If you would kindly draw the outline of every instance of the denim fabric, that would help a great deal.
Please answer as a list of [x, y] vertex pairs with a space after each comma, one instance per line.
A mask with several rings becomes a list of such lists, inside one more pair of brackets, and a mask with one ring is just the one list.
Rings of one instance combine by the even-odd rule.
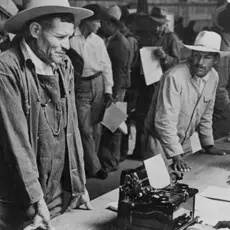
[[101, 167], [101, 165], [97, 155], [99, 143], [101, 138], [101, 126], [100, 122], [102, 119], [104, 108], [104, 87], [103, 76], [98, 77], [91, 80], [81, 80], [79, 85], [75, 86], [76, 90], [76, 104], [78, 113], [79, 125], [83, 146], [84, 152], [85, 165], [86, 173], [89, 175], [95, 175]]
[[[42, 100], [39, 88], [38, 76], [35, 71], [35, 66], [21, 43], [19, 45], [2, 53], [0, 59], [0, 111], [1, 117], [0, 128], [1, 132], [0, 139], [0, 202], [4, 203], [16, 208], [22, 207], [26, 210], [31, 204], [35, 203], [45, 195], [46, 200], [50, 209], [55, 206], [53, 202], [61, 204], [62, 202], [59, 196], [61, 193], [57, 195], [53, 191], [57, 192], [59, 186], [56, 182], [59, 178], [59, 171], [62, 172], [59, 164], [62, 159], [54, 156], [53, 160], [48, 160], [48, 164], [52, 163], [52, 167], [47, 167], [45, 172], [39, 162], [41, 159], [41, 147], [47, 143], [46, 137], [41, 138], [38, 134], [41, 133], [40, 121], [41, 104]], [[66, 97], [66, 113], [67, 123], [63, 122], [62, 131], [66, 125], [65, 133], [66, 149], [62, 150], [64, 142], [56, 145], [60, 152], [56, 153], [57, 148], [52, 153], [47, 149], [42, 151], [49, 159], [51, 154], [65, 155], [65, 173], [62, 174], [63, 190], [69, 191], [71, 195], [79, 197], [84, 192], [86, 184], [83, 157], [83, 151], [78, 124], [77, 113], [75, 103], [74, 83], [73, 68], [67, 56], [63, 63], [57, 66], [57, 70], [61, 79], [60, 83], [63, 87], [61, 91], [61, 99]], [[0, 221], [11, 218], [11, 211], [7, 212], [4, 211]], [[60, 105], [54, 103], [55, 113], [60, 118]], [[44, 182], [41, 175], [48, 175], [49, 179]], [[50, 119], [51, 126], [56, 130], [57, 126]], [[47, 182], [44, 187], [40, 184]], [[56, 100], [54, 94], [52, 99]], [[45, 141], [41, 144], [41, 139]], [[60, 140], [64, 137], [59, 136]], [[53, 116], [48, 114], [50, 118]]]
[[[37, 157], [41, 170], [39, 176], [39, 181], [42, 187], [44, 193], [44, 197], [47, 204], [53, 201], [54, 194], [56, 193], [57, 188], [60, 184], [61, 178], [63, 172], [65, 159], [66, 147], [66, 139], [65, 135], [67, 123], [67, 110], [66, 97], [64, 92], [63, 85], [58, 82], [61, 82], [57, 72], [57, 75], [50, 76], [38, 75], [38, 78], [40, 85], [41, 105], [39, 118], [38, 139], [38, 152]], [[60, 189], [60, 194], [62, 192]]]

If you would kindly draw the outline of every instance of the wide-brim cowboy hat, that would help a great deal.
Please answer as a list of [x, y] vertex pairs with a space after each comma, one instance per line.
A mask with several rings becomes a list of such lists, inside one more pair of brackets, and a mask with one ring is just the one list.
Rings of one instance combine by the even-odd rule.
[[21, 11], [7, 20], [4, 27], [7, 32], [15, 34], [20, 34], [22, 31], [27, 22], [33, 19], [46, 15], [50, 14], [63, 13], [69, 13], [74, 15], [76, 21], [81, 20], [90, 16], [93, 15], [93, 12], [87, 9], [85, 9], [78, 7], [70, 7], [68, 0], [27, 0], [24, 6], [24, 10]]
[[199, 32], [195, 40], [194, 45], [188, 45], [182, 44], [189, 49], [197, 51], [205, 52], [218, 53], [221, 55], [219, 56], [226, 56], [230, 54], [230, 52], [221, 51], [220, 49], [221, 45], [221, 36], [215, 32], [211, 31], [204, 31], [206, 30]]

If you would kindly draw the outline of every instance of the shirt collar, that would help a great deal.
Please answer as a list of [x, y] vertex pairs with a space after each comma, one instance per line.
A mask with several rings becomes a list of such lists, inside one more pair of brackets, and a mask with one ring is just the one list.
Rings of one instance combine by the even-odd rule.
[[205, 75], [207, 76], [201, 77], [203, 78], [197, 77], [195, 74], [195, 78], [203, 81], [206, 82], [208, 81], [210, 72], [209, 72]]
[[48, 75], [53, 75], [54, 73], [54, 68], [56, 68], [56, 66], [55, 64], [49, 65], [40, 60], [34, 53], [27, 43], [26, 43], [25, 39], [22, 39], [21, 46], [26, 62], [29, 58], [31, 60], [35, 67], [36, 72], [37, 74]]
[[90, 38], [92, 37], [94, 33], [93, 32], [88, 35], [87, 38], [85, 38], [81, 32], [79, 27], [76, 27], [75, 29], [74, 36], [81, 36], [86, 39]]

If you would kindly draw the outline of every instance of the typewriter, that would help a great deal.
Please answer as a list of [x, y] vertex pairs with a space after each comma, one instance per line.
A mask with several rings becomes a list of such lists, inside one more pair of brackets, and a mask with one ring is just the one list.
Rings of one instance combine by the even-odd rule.
[[199, 191], [194, 188], [190, 188], [187, 184], [178, 183], [178, 180], [183, 178], [181, 176], [175, 173], [170, 173], [171, 180], [171, 184], [162, 189], [156, 189], [150, 186], [150, 185], [146, 170], [144, 165], [134, 169], [126, 170], [122, 171], [121, 177], [121, 181], [119, 189], [118, 215], [117, 217], [116, 230], [183, 230], [192, 225], [198, 222], [198, 217], [194, 217], [195, 200], [195, 196]]

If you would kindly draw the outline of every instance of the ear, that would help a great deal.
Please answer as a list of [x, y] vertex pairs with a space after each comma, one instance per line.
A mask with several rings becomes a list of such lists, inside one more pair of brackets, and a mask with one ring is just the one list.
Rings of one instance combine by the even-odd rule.
[[32, 22], [29, 27], [31, 35], [33, 38], [38, 38], [41, 32], [42, 28], [40, 24], [36, 22]]
[[216, 53], [214, 63], [215, 65], [218, 64], [220, 57], [220, 56], [221, 55], [217, 54]]

